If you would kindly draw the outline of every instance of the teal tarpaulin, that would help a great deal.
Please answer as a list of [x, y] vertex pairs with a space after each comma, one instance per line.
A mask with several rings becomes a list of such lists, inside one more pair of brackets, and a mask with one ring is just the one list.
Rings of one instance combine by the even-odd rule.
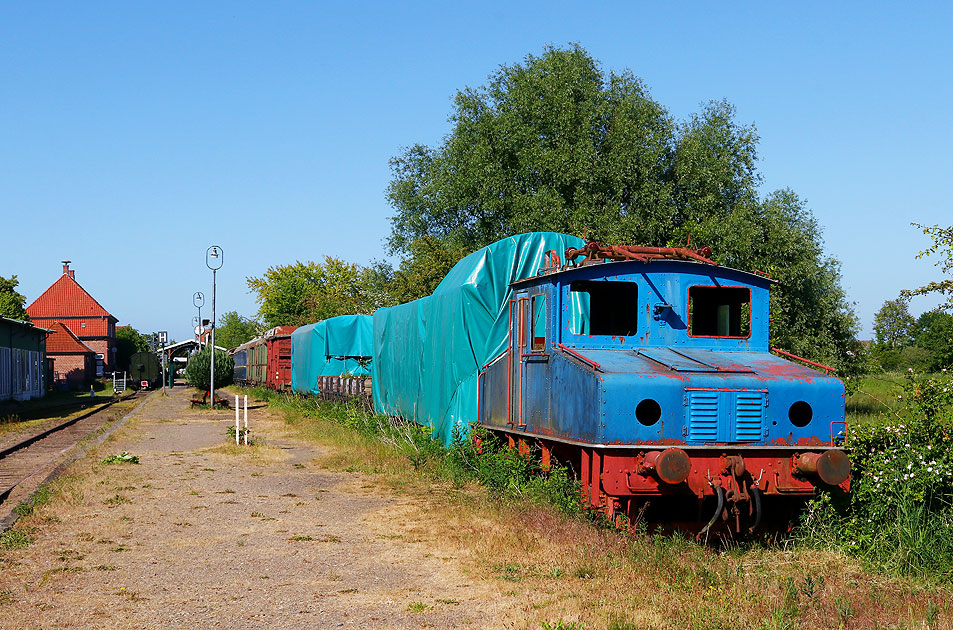
[[291, 335], [291, 388], [298, 393], [319, 394], [318, 380], [319, 376], [339, 376], [344, 375], [363, 376], [369, 374], [368, 364], [372, 356], [373, 330], [372, 318], [368, 315], [344, 315], [297, 328]]
[[465, 430], [468, 423], [476, 421], [478, 371], [481, 367], [504, 351], [508, 341], [507, 301], [510, 294], [510, 283], [536, 275], [543, 268], [545, 252], [553, 249], [562, 257], [566, 247], [583, 247], [584, 240], [567, 235], [547, 232], [523, 234], [501, 240], [471, 254], [457, 263], [431, 295], [402, 305], [379, 309], [373, 316], [374, 351], [372, 384], [375, 409], [381, 413], [399, 416], [432, 427], [435, 436], [449, 444], [456, 426]]

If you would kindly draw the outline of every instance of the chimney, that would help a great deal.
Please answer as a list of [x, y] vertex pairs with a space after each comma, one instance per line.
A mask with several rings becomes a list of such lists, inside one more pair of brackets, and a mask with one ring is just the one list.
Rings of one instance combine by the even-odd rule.
[[68, 260], [64, 260], [62, 261], [63, 265], [63, 275], [70, 275], [69, 264], [72, 261]]
[[75, 270], [71, 270], [73, 269], [69, 270], [69, 276], [71, 279], [75, 279]]

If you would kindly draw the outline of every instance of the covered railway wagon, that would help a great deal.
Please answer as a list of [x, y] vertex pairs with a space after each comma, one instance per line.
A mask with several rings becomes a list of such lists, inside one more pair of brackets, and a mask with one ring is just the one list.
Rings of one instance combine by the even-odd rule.
[[648, 504], [675, 506], [671, 516], [714, 526], [719, 520], [736, 532], [757, 527], [764, 514], [785, 512], [793, 499], [811, 496], [819, 488], [849, 485], [849, 463], [844, 451], [834, 446], [834, 435], [844, 424], [844, 387], [838, 379], [772, 355], [768, 346], [769, 278], [718, 266], [702, 253], [683, 249], [605, 247], [563, 235], [544, 233], [510, 237], [469, 255], [457, 264], [431, 296], [374, 313], [374, 403], [379, 412], [402, 416], [432, 427], [435, 435], [448, 442], [474, 422], [501, 435], [521, 450], [538, 449], [545, 467], [554, 456], [568, 463], [581, 479], [586, 502], [612, 519], [623, 515], [634, 521]]
[[151, 389], [157, 387], [161, 384], [162, 376], [162, 368], [159, 360], [155, 353], [150, 351], [140, 351], [131, 355], [129, 362], [129, 375], [133, 387], [140, 389]]
[[351, 396], [370, 397], [370, 365], [373, 353], [373, 323], [370, 315], [343, 315], [298, 328], [291, 334], [291, 388], [298, 393], [333, 398]]

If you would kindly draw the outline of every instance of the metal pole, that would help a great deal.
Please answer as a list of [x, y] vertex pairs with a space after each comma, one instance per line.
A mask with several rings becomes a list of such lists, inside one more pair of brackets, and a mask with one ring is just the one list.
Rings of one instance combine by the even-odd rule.
[[214, 365], [215, 349], [216, 307], [216, 273], [218, 269], [222, 267], [224, 254], [222, 248], [216, 245], [208, 247], [206, 254], [206, 263], [208, 268], [213, 271], [213, 289], [212, 302], [211, 331], [210, 372], [210, 390], [213, 410], [215, 402]]
[[240, 433], [240, 428], [239, 424], [240, 412], [239, 397], [236, 393], [235, 398], [235, 441], [236, 445], [239, 445]]
[[163, 383], [163, 395], [166, 395], [166, 353], [163, 347], [162, 352], [162, 365], [163, 373], [162, 377]]
[[244, 394], [244, 443], [247, 447], [248, 441], [248, 407], [247, 409], [248, 396]]
[[202, 346], [202, 340], [203, 336], [204, 328], [202, 324], [201, 313], [201, 305], [198, 308], [198, 323], [197, 327], [199, 328], [198, 338], [199, 350], [201, 350]]
[[213, 286], [212, 309], [211, 334], [210, 372], [210, 382], [212, 407], [214, 410], [215, 398], [214, 369], [215, 343], [215, 322], [216, 300], [216, 270], [213, 268]]

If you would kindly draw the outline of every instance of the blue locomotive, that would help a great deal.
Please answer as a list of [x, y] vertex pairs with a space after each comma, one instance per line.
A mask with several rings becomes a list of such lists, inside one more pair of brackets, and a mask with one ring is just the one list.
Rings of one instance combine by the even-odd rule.
[[611, 517], [637, 518], [649, 498], [671, 496], [713, 497], [714, 512], [705, 529], [722, 519], [736, 531], [756, 528], [763, 515], [763, 496], [813, 496], [816, 487], [848, 486], [850, 467], [844, 451], [834, 446], [834, 432], [844, 424], [844, 386], [838, 379], [772, 355], [769, 348], [769, 288], [773, 281], [763, 276], [718, 266], [698, 252], [684, 249], [588, 246], [566, 250], [567, 261], [582, 257], [581, 264], [562, 266], [554, 251], [543, 273], [513, 283], [508, 305], [509, 341], [506, 349], [479, 373], [479, 422], [523, 448], [539, 444], [545, 466], [554, 452], [579, 471], [587, 503]]

